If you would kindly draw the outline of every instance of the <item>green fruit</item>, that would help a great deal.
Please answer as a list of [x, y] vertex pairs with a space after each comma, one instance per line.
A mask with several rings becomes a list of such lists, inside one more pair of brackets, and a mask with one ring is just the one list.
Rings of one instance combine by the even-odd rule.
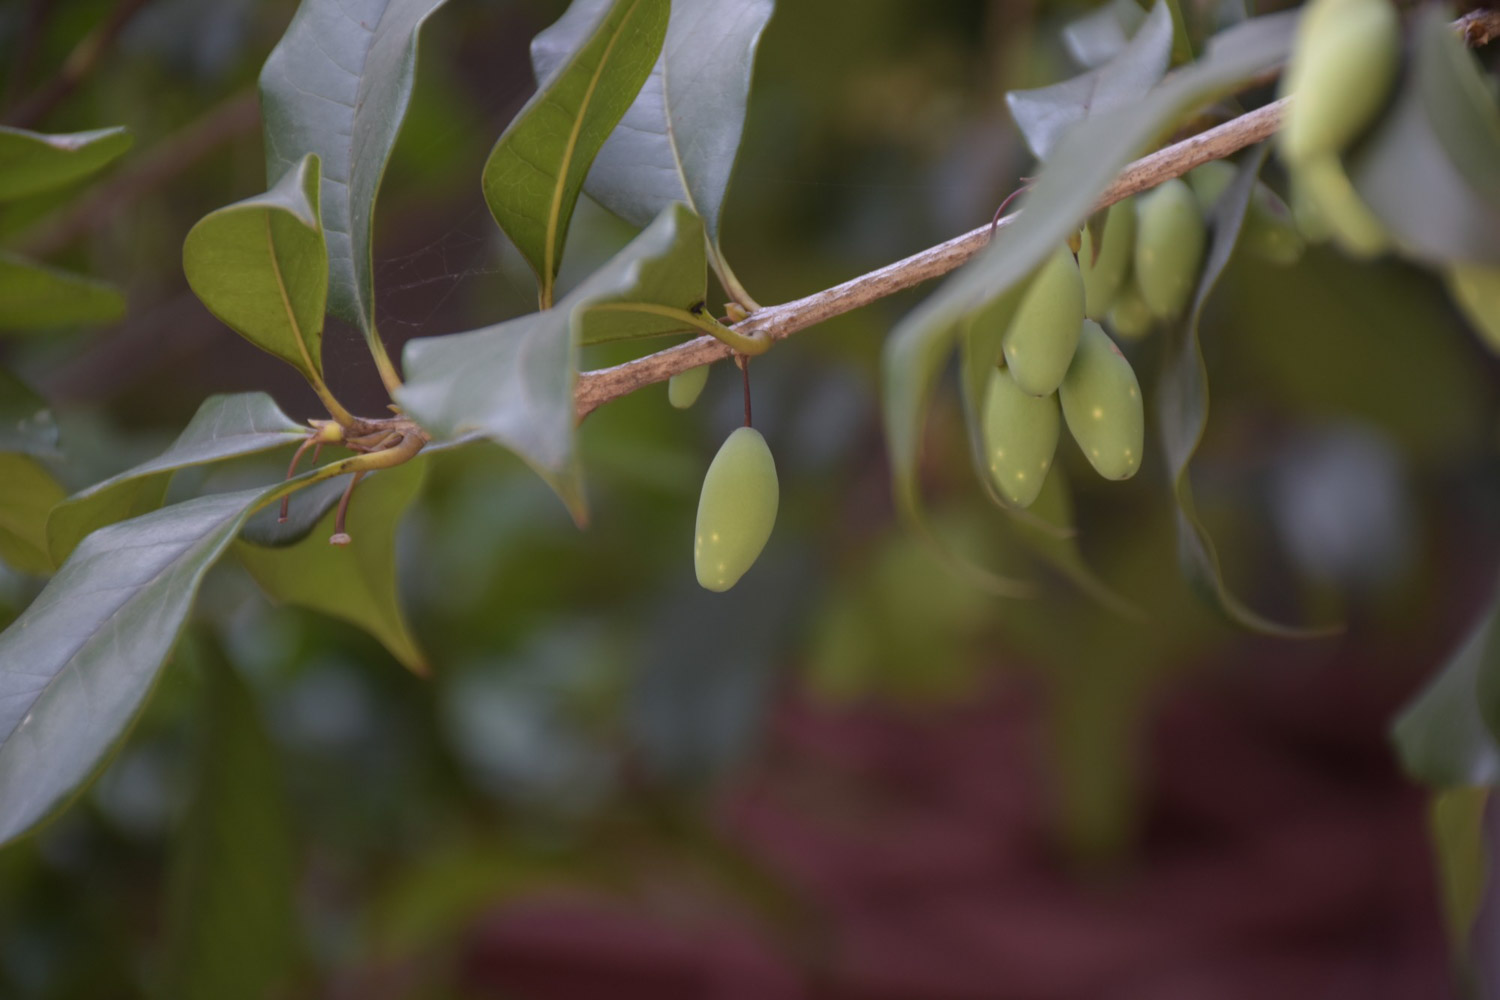
[[1293, 219], [1291, 209], [1273, 192], [1263, 184], [1257, 183], [1253, 191], [1240, 242], [1250, 252], [1272, 263], [1284, 266], [1295, 264], [1301, 257], [1305, 248], [1303, 239]]
[[1235, 177], [1237, 169], [1234, 165], [1223, 160], [1213, 160], [1196, 167], [1186, 175], [1186, 179], [1194, 194], [1205, 217], [1209, 215], [1220, 197]]
[[1137, 286], [1153, 316], [1170, 320], [1181, 314], [1193, 293], [1204, 252], [1206, 235], [1203, 217], [1193, 193], [1181, 179], [1172, 179], [1141, 197], [1135, 249], [1135, 273]]
[[1067, 246], [1062, 246], [1043, 264], [1024, 294], [1003, 340], [1003, 353], [1012, 377], [1022, 390], [1034, 396], [1046, 396], [1055, 391], [1065, 375], [1077, 344], [1080, 326], [1084, 318], [1084, 286], [1077, 262]]
[[1491, 351], [1500, 354], [1500, 268], [1457, 263], [1450, 265], [1446, 275], [1446, 282], [1451, 295]]
[[669, 401], [672, 406], [679, 409], [691, 408], [701, 394], [706, 384], [709, 372], [709, 365], [702, 365], [672, 376], [669, 381], [668, 390]]
[[749, 427], [740, 427], [727, 438], [713, 460], [705, 476], [697, 514], [694, 550], [696, 576], [701, 586], [715, 592], [727, 591], [751, 568], [771, 535], [777, 512], [779, 488], [774, 459], [761, 433]]
[[1071, 434], [1097, 472], [1106, 479], [1119, 480], [1129, 478], [1139, 469], [1144, 441], [1144, 415], [1140, 389], [1133, 369], [1100, 326], [1088, 320], [1084, 325], [1077, 353], [1059, 392], [1064, 416]]
[[1078, 261], [1085, 291], [1085, 314], [1091, 318], [1102, 319], [1109, 310], [1128, 274], [1135, 239], [1136, 221], [1136, 210], [1133, 199], [1126, 199], [1111, 206], [1106, 217], [1104, 233], [1098, 255], [1094, 256], [1091, 232], [1085, 227]]
[[1299, 165], [1295, 170], [1295, 175], [1304, 195], [1327, 227], [1333, 241], [1343, 250], [1353, 256], [1364, 258], [1376, 256], [1388, 247], [1388, 237], [1383, 226], [1358, 195], [1337, 157], [1327, 156]]
[[992, 371], [984, 402], [982, 421], [984, 447], [992, 480], [999, 491], [1008, 501], [1022, 507], [1028, 507], [1040, 492], [1054, 457], [1060, 432], [1061, 422], [1056, 396], [1037, 397], [1022, 391], [1005, 370]]
[[1152, 330], [1155, 320], [1134, 282], [1130, 281], [1121, 290], [1108, 317], [1109, 325], [1119, 337], [1132, 340], [1144, 337]]
[[1285, 112], [1278, 140], [1281, 155], [1290, 163], [1299, 164], [1342, 152], [1369, 124], [1385, 102], [1397, 74], [1400, 58], [1400, 27], [1397, 12], [1389, 0], [1312, 0], [1304, 7], [1293, 50], [1280, 90], [1282, 96], [1294, 95]]

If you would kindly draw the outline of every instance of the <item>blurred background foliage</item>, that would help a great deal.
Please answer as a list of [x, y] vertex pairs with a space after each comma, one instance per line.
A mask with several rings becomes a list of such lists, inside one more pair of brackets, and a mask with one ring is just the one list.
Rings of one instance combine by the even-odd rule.
[[[1100, 482], [1066, 444], [1065, 477], [1090, 565], [1149, 615], [1144, 624], [1112, 614], [1057, 571], [1025, 525], [990, 507], [973, 483], [953, 384], [929, 420], [927, 486], [940, 532], [966, 551], [1044, 583], [1037, 600], [997, 601], [954, 577], [893, 520], [875, 397], [881, 339], [921, 289], [834, 320], [754, 362], [755, 411], [782, 471], [782, 514], [762, 563], [727, 597], [696, 588], [688, 551], [700, 475], [740, 408], [737, 372], [720, 365], [694, 411], [670, 410], [661, 385], [605, 407], [581, 429], [593, 523], [580, 533], [550, 491], [517, 461], [489, 445], [434, 456], [399, 538], [402, 594], [433, 676], [418, 680], [363, 632], [306, 611], [270, 606], [243, 571], [227, 562], [210, 576], [194, 630], [120, 755], [76, 808], [39, 836], [0, 854], [0, 996], [22, 998], [178, 996], [1153, 996], [1161, 969], [1223, 997], [1212, 972], [1138, 929], [1201, 913], [1162, 887], [1184, 878], [1232, 910], [1261, 878], [1291, 894], [1258, 918], [1217, 922], [1221, 967], [1243, 980], [1247, 938], [1301, 933], [1322, 868], [1386, 845], [1342, 884], [1390, 947], [1333, 952], [1365, 996], [1439, 996], [1448, 988], [1418, 795], [1404, 789], [1381, 737], [1390, 714], [1444, 656], [1483, 602], [1496, 556], [1496, 370], [1429, 275], [1396, 262], [1357, 264], [1316, 247], [1291, 270], [1236, 259], [1203, 324], [1214, 406], [1194, 480], [1232, 583], [1257, 607], [1288, 621], [1345, 621], [1338, 638], [1296, 644], [1250, 636], [1221, 622], [1179, 581], [1165, 474], [1158, 460], [1128, 484]], [[57, 132], [126, 124], [136, 146], [98, 180], [3, 207], [0, 241], [119, 284], [130, 304], [119, 325], [0, 341], [0, 359], [53, 403], [63, 442], [52, 471], [73, 491], [160, 451], [209, 393], [264, 389], [299, 418], [319, 409], [296, 374], [220, 327], [185, 288], [181, 239], [202, 213], [265, 189], [253, 81], [295, 7], [292, 2], [149, 0], [129, 19], [98, 67], [36, 127]], [[1084, 8], [1055, 0], [859, 0], [783, 0], [766, 33], [724, 229], [727, 256], [760, 302], [803, 296], [980, 224], [1030, 167], [1002, 94], [1071, 74], [1057, 31]], [[532, 276], [489, 218], [477, 182], [484, 155], [531, 88], [527, 42], [562, 11], [563, 0], [453, 1], [427, 25], [413, 106], [382, 190], [375, 236], [380, 327], [391, 343], [488, 324], [533, 308]], [[4, 107], [35, 91], [116, 5], [108, 0], [14, 0], [0, 8]], [[377, 414], [386, 403], [357, 331], [332, 323], [324, 343], [328, 382], [355, 412]], [[587, 203], [576, 217], [562, 284], [574, 283], [630, 238], [629, 228]], [[1281, 979], [1245, 996], [1344, 996], [1301, 951]], [[0, 622], [23, 609], [42, 581], [0, 568]], [[280, 459], [215, 469], [207, 489], [276, 478]], [[1239, 849], [1272, 827], [1302, 868]], [[1214, 856], [1247, 881], [1218, 880], [1163, 859]], [[206, 911], [245, 935], [218, 952], [196, 924]], [[1021, 926], [1041, 921], [989, 961], [983, 929]], [[906, 907], [903, 879], [963, 905]], [[1155, 342], [1130, 348], [1150, 398]], [[943, 941], [903, 964], [901, 941]], [[953, 875], [977, 851], [971, 897]], [[586, 356], [587, 368], [622, 360], [619, 348]]]

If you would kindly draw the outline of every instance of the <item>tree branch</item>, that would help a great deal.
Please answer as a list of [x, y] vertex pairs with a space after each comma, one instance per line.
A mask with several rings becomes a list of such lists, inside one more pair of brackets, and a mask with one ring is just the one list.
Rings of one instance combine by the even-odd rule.
[[[957, 269], [986, 246], [993, 228], [988, 224], [841, 284], [788, 303], [762, 308], [732, 327], [736, 332], [779, 340], [824, 321]], [[1269, 137], [1279, 129], [1288, 98], [1283, 98], [1139, 159], [1126, 166], [1096, 202], [1095, 211], [1182, 175], [1206, 162], [1223, 158]], [[732, 352], [721, 341], [705, 336], [614, 367], [581, 373], [575, 392], [575, 410], [579, 421], [605, 403], [689, 369], [727, 358]], [[1453, 24], [1469, 46], [1480, 46], [1500, 36], [1500, 10], [1484, 9], [1469, 12]], [[1014, 217], [1005, 217], [998, 224], [1004, 226]]]
[[6, 123], [16, 127], [31, 128], [39, 123], [83, 82], [94, 69], [129, 21], [150, 0], [118, 0], [103, 23], [75, 46], [56, 75], [47, 83], [14, 108], [6, 117]]

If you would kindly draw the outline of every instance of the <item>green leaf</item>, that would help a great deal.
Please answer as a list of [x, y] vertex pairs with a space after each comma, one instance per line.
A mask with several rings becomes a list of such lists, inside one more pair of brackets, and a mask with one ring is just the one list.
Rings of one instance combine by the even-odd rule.
[[415, 461], [365, 477], [352, 495], [346, 528], [353, 541], [347, 546], [331, 546], [327, 540], [334, 530], [334, 511], [328, 511], [313, 532], [289, 547], [270, 548], [239, 541], [234, 548], [240, 560], [273, 601], [306, 607], [352, 623], [376, 637], [397, 660], [417, 674], [426, 675], [427, 665], [412, 637], [399, 603], [396, 570], [396, 536], [401, 516], [420, 491], [426, 463]]
[[[1362, 199], [1400, 242], [1404, 252], [1436, 265], [1454, 261], [1500, 265], [1500, 112], [1478, 78], [1478, 70], [1438, 8], [1428, 9], [1418, 32], [1413, 83], [1404, 86], [1374, 132], [1350, 159], [1348, 173]], [[1495, 197], [1488, 201], [1479, 193], [1486, 190]], [[1446, 142], [1438, 122], [1450, 133]]]
[[297, 865], [290, 816], [275, 751], [261, 721], [251, 692], [217, 650], [205, 648], [200, 657], [204, 679], [192, 797], [173, 853], [166, 927], [166, 968], [160, 996], [167, 1000], [255, 1000], [274, 995], [293, 969], [297, 939], [297, 918], [294, 893]]
[[661, 52], [669, 15], [669, 0], [615, 0], [588, 31], [577, 30], [578, 46], [563, 58], [497, 141], [483, 169], [483, 191], [493, 216], [537, 273], [542, 309], [552, 307], [555, 282], [573, 210], [594, 158], [640, 91]]
[[1086, 68], [1101, 66], [1121, 51], [1146, 19], [1146, 12], [1133, 0], [1113, 0], [1109, 3], [1069, 23], [1062, 31], [1062, 39], [1070, 54], [1078, 63]]
[[17, 452], [50, 458], [57, 454], [58, 432], [55, 420], [47, 403], [27, 385], [4, 369], [0, 369], [0, 452]]
[[1072, 126], [1090, 117], [1109, 114], [1138, 101], [1162, 79], [1170, 63], [1173, 41], [1173, 19], [1166, 0], [1159, 0], [1129, 43], [1104, 65], [1063, 82], [1037, 89], [1012, 91], [1006, 94], [1007, 104], [1030, 149], [1040, 160], [1046, 160], [1060, 139]]
[[319, 159], [310, 153], [267, 192], [207, 214], [189, 231], [183, 246], [183, 268], [190, 286], [210, 312], [250, 342], [299, 369], [314, 386], [322, 383], [321, 341], [328, 284], [329, 257], [319, 212]]
[[1163, 371], [1157, 385], [1159, 418], [1164, 454], [1177, 507], [1179, 557], [1186, 579], [1230, 619], [1251, 630], [1286, 637], [1311, 637], [1330, 634], [1329, 629], [1304, 629], [1282, 625], [1253, 612], [1228, 590], [1213, 541], [1198, 515], [1188, 469], [1207, 427], [1209, 400], [1207, 372], [1197, 331], [1205, 305], [1229, 262], [1240, 234], [1256, 179], [1267, 152], [1263, 143], [1246, 158], [1233, 179], [1210, 213], [1210, 245], [1190, 313], [1186, 320], [1169, 328], [1163, 352]]
[[125, 300], [116, 288], [96, 279], [44, 265], [0, 250], [0, 331], [25, 331], [75, 325], [98, 325], [118, 321], [125, 312]]
[[1467, 950], [1467, 943], [1482, 904], [1488, 879], [1489, 858], [1484, 835], [1484, 818], [1491, 789], [1479, 786], [1441, 790], [1432, 796], [1429, 809], [1429, 831], [1437, 861], [1449, 939], [1460, 956]]
[[667, 273], [696, 253], [695, 289], [703, 282], [701, 222], [680, 202], [668, 209], [608, 263], [554, 308], [474, 331], [408, 342], [403, 361], [409, 379], [396, 395], [398, 403], [440, 441], [478, 434], [490, 438], [519, 454], [558, 491], [578, 519], [582, 517], [583, 501], [574, 451], [575, 401], [578, 345], [586, 328], [598, 339], [607, 339], [605, 323], [618, 323], [640, 335], [641, 324], [663, 322], [667, 319], [623, 307], [660, 306], [682, 310], [692, 303], [655, 301], [648, 296], [663, 289], [681, 295], [688, 289], [688, 275], [678, 282]]
[[[599, 151], [583, 189], [597, 201], [636, 226], [644, 227], [672, 202], [684, 202], [703, 219], [716, 267], [723, 274], [718, 248], [722, 207], [741, 140], [757, 45], [774, 8], [773, 0], [700, 0], [696, 3], [680, 3], [672, 10], [661, 54], [633, 104]], [[548, 79], [570, 54], [582, 48], [586, 33], [598, 22], [609, 0], [576, 0], [561, 19], [533, 40], [532, 57], [539, 79]]]
[[17, 839], [59, 811], [82, 789], [120, 742], [139, 713], [182, 628], [203, 577], [237, 533], [251, 510], [291, 487], [279, 486], [199, 498], [102, 529], [87, 537], [32, 603], [0, 637], [0, 845]]
[[21, 572], [42, 576], [52, 571], [54, 565], [48, 555], [46, 530], [49, 511], [65, 496], [64, 490], [41, 464], [26, 454], [0, 453], [0, 561]]
[[55, 564], [60, 564], [88, 534], [101, 526], [153, 510], [161, 504], [172, 474], [181, 469], [263, 452], [300, 442], [308, 432], [285, 415], [265, 392], [210, 396], [176, 440], [163, 454], [71, 496], [54, 510], [47, 524], [48, 546]]
[[293, 170], [308, 152], [317, 154], [323, 163], [322, 206], [328, 244], [328, 310], [364, 331], [368, 339], [377, 342], [372, 265], [374, 208], [381, 180], [408, 108], [415, 79], [420, 29], [444, 0], [303, 0], [280, 42], [268, 58], [259, 77], [269, 181]]
[[9, 200], [40, 193], [71, 183], [97, 171], [124, 153], [134, 141], [127, 129], [121, 126], [68, 134], [44, 134], [7, 126], [0, 126], [0, 200]]

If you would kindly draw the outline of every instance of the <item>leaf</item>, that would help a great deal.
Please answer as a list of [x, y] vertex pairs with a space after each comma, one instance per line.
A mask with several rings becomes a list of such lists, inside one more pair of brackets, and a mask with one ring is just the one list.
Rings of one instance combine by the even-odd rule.
[[685, 275], [680, 284], [666, 275], [687, 257], [697, 253], [695, 288], [703, 282], [701, 222], [679, 202], [669, 208], [608, 263], [554, 308], [470, 332], [409, 341], [403, 361], [409, 379], [396, 395], [398, 403], [440, 441], [480, 433], [517, 453], [557, 490], [577, 518], [583, 517], [583, 501], [574, 451], [574, 387], [576, 382], [578, 345], [585, 328], [604, 340], [603, 316], [619, 313], [615, 320], [638, 330], [638, 318], [621, 307], [646, 305], [686, 309], [692, 302], [654, 301], [648, 295], [664, 288], [681, 295], [689, 285]]
[[316, 386], [322, 382], [321, 340], [328, 287], [329, 257], [319, 213], [319, 159], [310, 153], [266, 193], [211, 212], [194, 225], [184, 241], [183, 266], [189, 285], [210, 312], [250, 342], [297, 368]]
[[1459, 648], [1418, 696], [1404, 708], [1392, 728], [1392, 738], [1404, 770], [1416, 780], [1434, 789], [1500, 785], [1500, 749], [1481, 714], [1478, 691], [1481, 672], [1493, 672], [1500, 667], [1500, 633], [1496, 629], [1497, 606], [1493, 599]]
[[346, 524], [353, 543], [346, 546], [331, 546], [327, 540], [334, 530], [334, 511], [328, 511], [315, 530], [294, 544], [274, 549], [239, 541], [234, 548], [241, 562], [274, 602], [304, 606], [351, 623], [374, 635], [398, 661], [421, 676], [429, 669], [412, 637], [399, 604], [396, 571], [396, 536], [402, 514], [418, 495], [424, 477], [425, 462], [415, 461], [365, 477], [352, 496]]
[[[1477, 78], [1469, 81], [1481, 91], [1475, 99], [1460, 72], [1476, 77], [1478, 71], [1436, 7], [1427, 12], [1418, 33], [1414, 80], [1402, 88], [1389, 111], [1351, 159], [1348, 173], [1362, 199], [1401, 243], [1405, 252], [1434, 264], [1456, 261], [1500, 265], [1500, 158], [1484, 163], [1484, 156], [1500, 157], [1500, 137], [1488, 133], [1500, 130], [1500, 112]], [[1497, 197], [1487, 201], [1469, 178], [1479, 179]], [[1444, 142], [1437, 125], [1441, 119], [1450, 133], [1463, 131]], [[1486, 116], [1476, 101], [1489, 103]]]
[[[259, 547], [278, 548], [292, 545], [307, 537], [325, 516], [339, 501], [347, 485], [347, 479], [340, 478], [327, 480], [300, 491], [289, 503], [287, 521], [280, 521], [279, 507], [268, 507], [251, 516], [240, 535], [240, 540]], [[433, 450], [430, 446], [423, 454], [429, 454]]]
[[167, 1000], [255, 1000], [274, 995], [292, 970], [296, 947], [297, 919], [294, 894], [297, 866], [290, 815], [274, 748], [257, 713], [254, 697], [216, 648], [201, 653], [203, 681], [193, 794], [173, 853], [166, 927], [166, 976], [160, 996]]
[[204, 574], [226, 548], [252, 509], [292, 487], [280, 484], [273, 488], [202, 497], [102, 529], [87, 537], [29, 607], [0, 637], [0, 844], [12, 842], [58, 812], [82, 789], [120, 742], [139, 713], [182, 628]]
[[1006, 96], [1007, 104], [1029, 147], [1039, 159], [1046, 161], [1060, 139], [1072, 126], [1092, 116], [1107, 114], [1137, 102], [1161, 80], [1169, 65], [1173, 42], [1173, 19], [1166, 0], [1159, 0], [1129, 43], [1102, 66], [1063, 82], [1038, 89], [1010, 91]]
[[1165, 459], [1177, 508], [1176, 513], [1179, 561], [1188, 580], [1230, 619], [1251, 630], [1286, 637], [1308, 638], [1330, 634], [1338, 629], [1305, 629], [1282, 625], [1253, 612], [1228, 590], [1213, 541], [1197, 513], [1188, 468], [1207, 427], [1209, 400], [1207, 377], [1198, 331], [1204, 307], [1228, 264], [1239, 237], [1256, 179], [1267, 152], [1263, 143], [1248, 156], [1210, 213], [1210, 244], [1190, 313], [1183, 322], [1170, 326], [1163, 352], [1163, 370], [1157, 386], [1159, 422]]
[[[717, 270], [723, 271], [718, 250], [722, 207], [741, 140], [757, 45], [774, 8], [773, 0], [679, 0], [671, 13], [661, 53], [637, 97], [599, 151], [584, 185], [588, 194], [633, 225], [644, 227], [672, 202], [683, 201], [703, 219]], [[608, 0], [576, 0], [561, 19], [533, 40], [532, 57], [539, 79], [550, 78], [569, 54], [581, 48], [585, 34], [599, 19]]]
[[0, 452], [0, 561], [18, 571], [35, 575], [44, 575], [51, 572], [53, 564], [48, 555], [46, 532], [48, 513], [66, 494], [42, 464], [27, 455]]
[[172, 474], [180, 469], [254, 454], [300, 442], [308, 432], [286, 416], [266, 393], [254, 392], [208, 397], [177, 439], [163, 454], [71, 496], [54, 510], [47, 524], [48, 546], [55, 564], [60, 564], [89, 533], [99, 527], [155, 509], [161, 504]]
[[23, 382], [4, 369], [0, 369], [0, 452], [16, 452], [49, 458], [57, 454], [58, 431], [55, 419], [45, 401]]
[[0, 250], [0, 331], [25, 331], [75, 325], [100, 325], [116, 321], [124, 315], [125, 299], [114, 287], [96, 279], [44, 265]]
[[1439, 791], [1432, 796], [1429, 809], [1429, 833], [1436, 857], [1449, 939], [1459, 954], [1463, 952], [1484, 898], [1489, 866], [1484, 833], [1484, 818], [1491, 789], [1482, 787], [1465, 787]]
[[1146, 14], [1134, 0], [1113, 0], [1105, 5], [1069, 23], [1062, 31], [1062, 39], [1071, 56], [1083, 67], [1092, 68], [1103, 65], [1120, 52], [1146, 19]]
[[570, 25], [564, 35], [577, 38], [577, 47], [563, 58], [497, 141], [484, 167], [482, 187], [492, 215], [537, 273], [542, 309], [553, 306], [555, 282], [573, 210], [594, 158], [640, 91], [662, 49], [669, 15], [669, 0], [615, 0], [587, 32]]
[[97, 171], [121, 155], [131, 146], [133, 139], [128, 130], [123, 126], [66, 134], [44, 134], [7, 126], [0, 126], [0, 200], [10, 200], [40, 193], [66, 185]]
[[322, 205], [328, 248], [328, 311], [359, 327], [371, 341], [377, 341], [373, 281], [373, 214], [380, 183], [409, 106], [416, 73], [419, 33], [426, 20], [445, 0], [304, 0], [264, 66], [259, 79], [265, 137], [268, 181], [292, 170], [307, 153], [316, 153], [323, 163]]

